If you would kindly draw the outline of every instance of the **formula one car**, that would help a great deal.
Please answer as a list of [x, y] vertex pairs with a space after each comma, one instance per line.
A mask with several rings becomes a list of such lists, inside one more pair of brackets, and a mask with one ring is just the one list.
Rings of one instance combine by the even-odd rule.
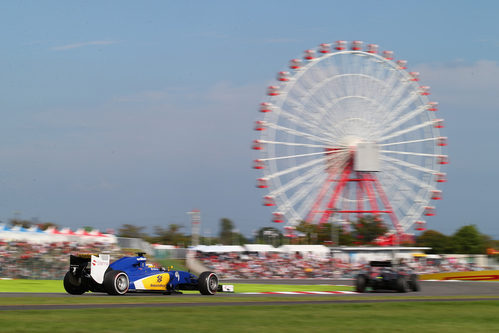
[[379, 290], [391, 290], [399, 292], [407, 292], [408, 290], [419, 291], [420, 289], [418, 277], [410, 268], [401, 266], [392, 265], [392, 261], [371, 261], [367, 269], [356, 276], [355, 287], [357, 292], [364, 292], [369, 288], [374, 291]]
[[95, 292], [105, 292], [111, 295], [123, 295], [128, 292], [162, 292], [166, 294], [182, 293], [179, 290], [197, 290], [204, 295], [213, 295], [219, 291], [233, 292], [233, 285], [220, 285], [217, 275], [213, 272], [203, 272], [198, 277], [188, 272], [159, 268], [146, 263], [145, 253], [137, 253], [137, 257], [124, 257], [110, 264], [110, 256], [106, 254], [95, 255], [70, 255], [70, 267], [64, 278], [64, 288], [69, 294], [80, 295], [88, 291]]

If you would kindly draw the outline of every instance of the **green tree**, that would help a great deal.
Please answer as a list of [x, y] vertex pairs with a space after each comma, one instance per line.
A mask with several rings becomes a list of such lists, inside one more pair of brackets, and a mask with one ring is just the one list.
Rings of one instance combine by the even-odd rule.
[[436, 254], [453, 253], [454, 251], [453, 243], [450, 237], [443, 234], [437, 231], [433, 230], [425, 230], [416, 240], [416, 245], [423, 247], [431, 247], [431, 250], [428, 250], [427, 253]]
[[233, 245], [243, 245], [247, 243], [248, 243], [248, 241], [246, 237], [242, 234], [238, 232], [233, 231], [232, 236], [232, 241]]
[[226, 218], [222, 218], [220, 221], [220, 242], [223, 244], [232, 244], [233, 242], [233, 233], [234, 225], [233, 223], [230, 219]]
[[148, 235], [144, 232], [145, 228], [145, 227], [141, 226], [137, 226], [130, 224], [123, 224], [118, 230], [118, 234], [117, 232], [118, 237], [137, 238], [143, 238], [147, 236]]
[[487, 240], [485, 236], [480, 233], [475, 225], [467, 225], [460, 228], [451, 236], [455, 249], [455, 253], [468, 254], [485, 254], [487, 246]]
[[283, 236], [281, 232], [277, 228], [271, 227], [262, 227], [257, 231], [256, 238], [256, 242], [262, 244], [270, 244], [274, 246], [278, 246], [282, 245], [282, 240]]
[[188, 237], [179, 231], [184, 227], [178, 224], [169, 224], [168, 228], [164, 228], [157, 226], [154, 227], [156, 237], [151, 237], [151, 241], [158, 243], [165, 244], [175, 245], [184, 244], [188, 244]]
[[28, 220], [17, 218], [13, 218], [9, 220], [9, 222], [12, 227], [17, 226], [19, 226], [25, 228], [30, 228], [33, 224], [33, 222]]
[[51, 222], [43, 222], [38, 224], [38, 228], [42, 230], [45, 230], [51, 227], [58, 228], [59, 228], [59, 225], [56, 224]]
[[318, 242], [319, 234], [321, 231], [317, 224], [309, 223], [305, 221], [301, 221], [296, 227], [296, 232], [304, 234], [304, 240], [306, 244], [317, 244]]
[[377, 238], [387, 233], [388, 229], [380, 218], [371, 215], [367, 215], [359, 218], [358, 222], [354, 224], [354, 234], [358, 241], [362, 244], [370, 244]]
[[353, 236], [347, 231], [339, 224], [324, 223], [322, 224], [315, 224], [309, 223], [305, 221], [301, 221], [299, 225], [296, 228], [297, 231], [304, 234], [304, 241], [308, 244], [332, 244], [336, 246], [339, 245], [349, 245], [353, 244], [354, 240]]

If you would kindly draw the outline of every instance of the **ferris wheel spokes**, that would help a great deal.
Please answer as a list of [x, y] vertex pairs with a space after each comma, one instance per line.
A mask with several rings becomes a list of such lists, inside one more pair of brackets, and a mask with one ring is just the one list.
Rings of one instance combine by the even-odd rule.
[[[311, 119], [304, 118], [300, 118], [299, 116], [292, 115], [292, 114], [286, 111], [281, 109], [280, 114], [282, 116], [296, 125], [300, 126], [301, 127], [314, 132], [316, 131], [316, 127], [314, 127], [314, 125], [311, 121]], [[302, 111], [297, 108], [294, 110], [298, 111]], [[269, 124], [273, 124], [275, 123], [269, 122], [266, 123]]]
[[322, 142], [326, 144], [330, 143], [331, 142], [326, 139], [322, 138], [315, 135], [296, 130], [288, 127], [282, 126], [272, 123], [268, 123], [268, 127], [284, 132], [290, 134], [316, 142]]
[[325, 149], [329, 147], [328, 145], [319, 145], [313, 144], [299, 143], [293, 142], [275, 141], [259, 140], [257, 141], [263, 144], [271, 144], [275, 145], [292, 146], [304, 147], [313, 148], [320, 148]]
[[[401, 169], [400, 170], [397, 166], [391, 164], [387, 165], [387, 169], [390, 169], [392, 173], [396, 173], [397, 177], [404, 180], [401, 181], [406, 182], [415, 185], [419, 188], [425, 189], [429, 191], [430, 191], [436, 188], [424, 182]], [[412, 188], [408, 187], [406, 187], [410, 190]]]
[[425, 122], [403, 129], [398, 131], [380, 138], [378, 142], [382, 142], [386, 140], [406, 134], [428, 126], [432, 126], [436, 125], [434, 120], [430, 120]]
[[324, 163], [324, 159], [321, 157], [322, 158], [315, 159], [299, 165], [287, 168], [275, 173], [269, 174], [266, 177], [270, 179], [280, 177], [291, 173], [300, 171], [309, 167], [311, 167], [319, 163]]
[[391, 124], [391, 123], [413, 103], [420, 97], [416, 93], [411, 93], [408, 97], [402, 100], [400, 100], [398, 104], [394, 106], [393, 111], [387, 112], [384, 121]]
[[[321, 166], [317, 166], [307, 171], [307, 173], [302, 175], [299, 177], [293, 179], [285, 184], [281, 183], [281, 186], [270, 192], [269, 193], [270, 196], [277, 196], [295, 187], [304, 183], [310, 179], [319, 176], [321, 173]], [[269, 177], [269, 179], [276, 178], [274, 177]]]
[[435, 170], [424, 167], [417, 165], [404, 161], [394, 158], [383, 155], [379, 158], [385, 161], [390, 162], [406, 167], [423, 172], [428, 174], [432, 174], [432, 175], [439, 172], [439, 170]]
[[394, 129], [410, 120], [419, 115], [427, 110], [427, 106], [426, 105], [422, 105], [413, 110], [408, 113], [403, 117], [401, 117], [397, 120], [391, 122], [390, 126], [387, 127], [383, 129], [382, 130], [378, 135], [383, 135], [386, 133], [388, 133]]
[[326, 176], [322, 176], [325, 178], [320, 177], [316, 177], [316, 179], [312, 182], [304, 185], [296, 192], [290, 197], [288, 199], [288, 203], [287, 207], [285, 204], [285, 207], [289, 209], [289, 208], [294, 206], [302, 199], [308, 195], [310, 195], [317, 186], [324, 182]]
[[418, 143], [430, 141], [434, 141], [437, 142], [443, 137], [428, 137], [430, 138], [411, 140], [397, 142], [393, 142], [381, 144], [379, 144], [377, 145], [381, 147], [398, 145], [404, 144], [417, 143]]
[[421, 153], [404, 151], [386, 150], [380, 150], [380, 153], [392, 154], [407, 155], [416, 156], [431, 157], [435, 157], [437, 158], [442, 156], [444, 155], [439, 154], [435, 154]]

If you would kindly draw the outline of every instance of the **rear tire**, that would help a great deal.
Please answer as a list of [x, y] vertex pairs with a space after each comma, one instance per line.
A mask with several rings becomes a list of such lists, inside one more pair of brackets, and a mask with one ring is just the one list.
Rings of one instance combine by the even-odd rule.
[[88, 289], [84, 281], [81, 277], [77, 278], [69, 271], [65, 274], [64, 278], [63, 283], [65, 289], [67, 293], [74, 295], [80, 295], [86, 292]]
[[403, 276], [399, 276], [396, 281], [396, 288], [398, 292], [403, 293], [407, 292], [407, 284], [406, 280]]
[[211, 272], [207, 271], [200, 274], [199, 279], [198, 277], [199, 290], [202, 295], [213, 295], [217, 293], [219, 281], [217, 275], [213, 272]]
[[109, 295], [124, 295], [128, 291], [129, 287], [129, 279], [126, 273], [122, 271], [112, 270], [105, 274], [103, 283], [104, 289]]
[[356, 292], [362, 293], [365, 292], [366, 288], [367, 280], [365, 275], [359, 274], [356, 278], [355, 288]]

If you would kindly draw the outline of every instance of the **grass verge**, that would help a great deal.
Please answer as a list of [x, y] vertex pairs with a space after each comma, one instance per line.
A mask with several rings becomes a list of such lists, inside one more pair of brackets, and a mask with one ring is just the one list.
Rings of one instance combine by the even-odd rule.
[[[291, 291], [350, 291], [354, 289], [349, 286], [319, 285], [292, 285], [260, 284], [253, 284], [235, 283], [234, 286], [236, 293], [255, 292]], [[0, 292], [65, 292], [62, 281], [56, 280], [0, 280]], [[192, 293], [199, 293], [197, 292], [189, 292]]]
[[[139, 309], [135, 308], [105, 309], [5, 311], [0, 313], [0, 321], [2, 325], [2, 332], [133, 332], [160, 330], [171, 332], [254, 332], [374, 332], [437, 332], [441, 333], [458, 331], [491, 332], [499, 328], [499, 301], [474, 302], [423, 302], [413, 303], [407, 302], [385, 303], [301, 305], [277, 305], [231, 306], [160, 308]], [[25, 323], [29, 317], [29, 326]]]

